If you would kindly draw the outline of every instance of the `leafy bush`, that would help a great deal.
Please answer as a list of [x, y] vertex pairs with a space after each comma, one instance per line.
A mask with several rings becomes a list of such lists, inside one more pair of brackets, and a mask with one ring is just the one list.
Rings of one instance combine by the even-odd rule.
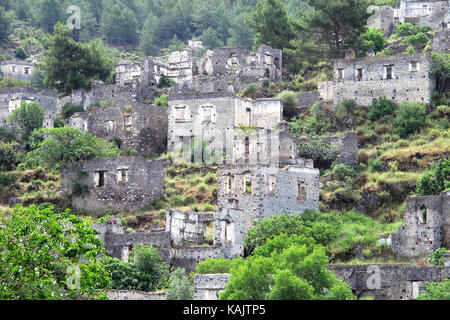
[[242, 91], [243, 96], [248, 97], [255, 93], [258, 89], [257, 85], [255, 83], [251, 83]]
[[2, 79], [0, 79], [0, 89], [10, 88], [21, 87], [25, 87], [30, 86], [30, 82], [29, 81], [21, 80], [15, 78], [9, 77], [5, 77]]
[[19, 108], [15, 109], [8, 119], [8, 123], [17, 125], [23, 140], [26, 144], [33, 130], [37, 129], [42, 128], [44, 119], [45, 111], [43, 107], [36, 102], [31, 102], [29, 103], [23, 102]]
[[418, 299], [419, 300], [450, 300], [450, 279], [444, 279], [443, 281], [434, 283], [430, 283], [426, 282], [425, 284], [426, 290], [421, 292], [420, 293]]
[[244, 260], [242, 257], [238, 256], [238, 257], [232, 260], [223, 258], [215, 259], [208, 259], [199, 263], [196, 268], [195, 273], [198, 274], [230, 274], [231, 270], [243, 264]]
[[18, 163], [19, 158], [17, 154], [14, 149], [13, 145], [11, 144], [0, 143], [0, 169], [6, 171], [8, 171], [13, 170]]
[[382, 170], [382, 163], [380, 159], [370, 159], [369, 162], [369, 168], [372, 173], [379, 172]]
[[77, 164], [82, 161], [89, 160], [96, 158], [115, 158], [119, 156], [119, 150], [115, 144], [95, 137], [88, 133], [78, 129], [69, 127], [64, 128], [42, 129], [45, 133], [49, 135], [49, 138], [40, 143], [37, 149], [27, 154], [27, 162], [31, 165], [41, 165], [46, 168], [53, 168], [58, 169], [66, 165], [73, 164]]
[[168, 95], [166, 94], [164, 94], [154, 100], [154, 104], [157, 106], [161, 106], [167, 108], [168, 106]]
[[16, 177], [12, 175], [6, 174], [0, 172], [0, 189], [12, 185], [16, 182]]
[[65, 126], [66, 124], [65, 120], [61, 119], [55, 119], [54, 122], [54, 128], [61, 128]]
[[424, 33], [422, 32], [417, 33], [419, 34], [413, 35], [412, 35], [408, 37], [402, 41], [403, 44], [407, 44], [411, 45], [421, 43], [427, 43], [429, 40], [428, 36]]
[[447, 84], [446, 84], [450, 76], [450, 54], [441, 54], [433, 51], [432, 56], [432, 68], [430, 72], [431, 75], [437, 77], [438, 81], [438, 88], [437, 88], [439, 92], [444, 92]]
[[338, 147], [330, 143], [327, 138], [323, 137], [316, 138], [311, 138], [308, 140], [299, 142], [298, 145], [300, 152], [301, 157], [314, 160], [319, 168], [329, 166], [336, 158], [338, 154]]
[[439, 248], [435, 250], [430, 256], [429, 262], [438, 266], [443, 266], [444, 264], [444, 259], [447, 252], [447, 249], [443, 248]]
[[425, 123], [426, 115], [426, 109], [425, 105], [418, 103], [411, 103], [405, 102], [399, 106], [397, 112], [397, 116], [394, 122], [395, 128], [395, 132], [400, 135], [401, 138], [407, 138], [410, 134], [418, 132]]
[[427, 32], [431, 29], [427, 27], [415, 25], [411, 23], [402, 23], [397, 26], [397, 32], [396, 34], [401, 37], [408, 36], [417, 35], [415, 34]]
[[434, 168], [433, 172], [425, 173], [423, 177], [418, 181], [417, 186], [417, 190], [418, 194], [422, 196], [437, 195], [446, 190], [450, 189], [450, 159], [441, 159]]
[[193, 300], [194, 296], [194, 288], [190, 281], [187, 275], [185, 270], [181, 268], [178, 268], [171, 274], [169, 282], [169, 287], [167, 291], [167, 300]]
[[63, 118], [66, 119], [70, 118], [73, 114], [80, 112], [84, 112], [84, 108], [82, 106], [73, 104], [71, 103], [67, 103], [62, 107], [61, 111]]
[[347, 179], [351, 179], [355, 177], [356, 173], [354, 169], [345, 164], [339, 164], [333, 167], [333, 177], [338, 180], [342, 181], [346, 181]]
[[278, 96], [282, 101], [283, 105], [283, 115], [288, 118], [292, 118], [296, 113], [296, 109], [299, 102], [298, 101], [297, 95], [295, 92], [286, 90], [286, 91], [281, 92]]
[[390, 116], [394, 113], [395, 107], [395, 106], [394, 102], [390, 100], [385, 97], [381, 97], [377, 99], [373, 99], [371, 108], [370, 109], [368, 115], [368, 119], [372, 121], [374, 121]]
[[385, 36], [383, 33], [376, 29], [370, 29], [361, 35], [360, 39], [362, 51], [363, 55], [364, 54], [371, 49], [375, 51], [373, 52], [378, 52], [382, 51], [387, 41]]
[[175, 81], [172, 79], [164, 76], [162, 77], [161, 77], [159, 81], [158, 86], [160, 89], [165, 88], [170, 88], [174, 86], [175, 85]]
[[5, 142], [12, 142], [14, 139], [14, 134], [10, 131], [4, 128], [0, 127], [0, 141]]

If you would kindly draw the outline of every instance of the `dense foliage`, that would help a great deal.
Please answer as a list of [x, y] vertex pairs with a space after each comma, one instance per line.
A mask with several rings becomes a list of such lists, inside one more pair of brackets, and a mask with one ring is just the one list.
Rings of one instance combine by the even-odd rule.
[[82, 161], [97, 158], [115, 158], [119, 156], [119, 151], [115, 143], [110, 143], [104, 140], [95, 137], [88, 133], [72, 127], [62, 127], [64, 128], [42, 129], [50, 137], [39, 143], [36, 149], [27, 154], [27, 160], [30, 164], [37, 165], [41, 165], [46, 168], [51, 168], [58, 169], [66, 165], [75, 165]]
[[28, 144], [28, 141], [31, 135], [34, 130], [42, 128], [44, 120], [45, 111], [43, 107], [38, 104], [38, 102], [31, 102], [29, 103], [23, 102], [20, 107], [14, 110], [8, 119], [8, 123], [16, 125], [21, 136], [22, 140], [25, 144]]
[[[17, 205], [11, 215], [0, 229], [0, 299], [37, 299], [42, 300], [83, 299], [93, 299], [105, 297], [105, 295], [99, 288], [108, 288], [110, 279], [108, 273], [97, 260], [98, 255], [104, 253], [103, 245], [96, 236], [96, 232], [86, 220], [73, 216], [68, 211], [56, 212], [52, 206], [40, 208], [33, 206], [27, 208]], [[80, 277], [76, 279], [75, 270], [79, 270]]]

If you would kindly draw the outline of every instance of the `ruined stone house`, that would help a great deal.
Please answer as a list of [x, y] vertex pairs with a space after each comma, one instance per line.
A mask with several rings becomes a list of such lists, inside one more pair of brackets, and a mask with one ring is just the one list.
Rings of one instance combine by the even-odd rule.
[[323, 99], [327, 102], [332, 102], [335, 106], [347, 99], [353, 99], [357, 104], [364, 105], [371, 105], [374, 98], [385, 97], [392, 100], [397, 103], [410, 102], [418, 102], [426, 104], [431, 103], [432, 97], [432, 93], [436, 86], [436, 79], [429, 74], [431, 67], [431, 54], [416, 54], [396, 56], [376, 56], [357, 59], [349, 51], [345, 59], [337, 59], [334, 63], [334, 72], [333, 81], [319, 83], [319, 91]]
[[439, 196], [415, 197], [408, 198], [404, 217], [404, 224], [399, 228], [398, 232], [392, 235], [392, 249], [399, 254], [410, 258], [424, 256], [428, 255], [443, 245], [450, 245], [450, 195], [444, 194]]
[[283, 111], [281, 99], [259, 99], [255, 101], [238, 97], [231, 93], [211, 93], [196, 95], [182, 94], [169, 96], [168, 121], [168, 152], [181, 151], [184, 143], [190, 144], [191, 139], [195, 137], [200, 137], [208, 145], [214, 146], [215, 150], [231, 156], [233, 149], [234, 136], [239, 128], [261, 128], [274, 130], [281, 121]]
[[[72, 195], [72, 206], [78, 209], [92, 211], [103, 210], [110, 206], [122, 211], [127, 210], [137, 210], [150, 205], [155, 201], [162, 197], [164, 190], [164, 161], [160, 160], [147, 160], [142, 157], [124, 157], [126, 158], [106, 159], [96, 159], [83, 162], [73, 167], [67, 167], [62, 170], [61, 175], [61, 184], [66, 195]], [[74, 193], [75, 186], [86, 190], [82, 193]]]
[[161, 107], [151, 106], [140, 103], [134, 103], [126, 106], [95, 107], [89, 112], [76, 113], [72, 117], [68, 119], [68, 126], [75, 127], [81, 130], [84, 130], [99, 138], [111, 141], [119, 139], [122, 148], [134, 148], [142, 155], [148, 155], [165, 149], [167, 142], [167, 119], [166, 110]]
[[58, 98], [56, 92], [51, 90], [46, 90], [42, 92], [38, 92], [34, 89], [30, 87], [20, 87], [16, 88], [12, 88], [0, 89], [0, 127], [8, 127], [7, 121], [9, 117], [15, 109], [19, 108], [22, 103], [38, 102], [45, 110], [44, 123], [44, 127], [49, 128], [53, 128], [53, 123], [57, 116], [58, 110], [57, 103], [58, 105]]
[[221, 208], [226, 208], [244, 211], [244, 228], [245, 232], [253, 227], [253, 221], [260, 220], [275, 215], [281, 215], [285, 213], [290, 213], [300, 215], [309, 209], [314, 210], [319, 210], [319, 170], [311, 167], [296, 165], [289, 166], [281, 169], [277, 167], [257, 165], [224, 165], [219, 167], [218, 176], [218, 206]]
[[24, 62], [20, 61], [5, 61], [1, 63], [0, 67], [1, 75], [4, 77], [10, 77], [18, 79], [23, 80], [31, 81], [33, 72], [34, 70], [34, 65], [31, 63]]

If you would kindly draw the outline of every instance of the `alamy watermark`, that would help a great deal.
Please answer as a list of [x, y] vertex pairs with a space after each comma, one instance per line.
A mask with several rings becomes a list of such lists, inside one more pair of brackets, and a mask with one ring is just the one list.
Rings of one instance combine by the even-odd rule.
[[67, 7], [66, 12], [69, 16], [66, 23], [68, 27], [72, 30], [80, 30], [81, 28], [81, 8], [75, 5], [71, 5]]

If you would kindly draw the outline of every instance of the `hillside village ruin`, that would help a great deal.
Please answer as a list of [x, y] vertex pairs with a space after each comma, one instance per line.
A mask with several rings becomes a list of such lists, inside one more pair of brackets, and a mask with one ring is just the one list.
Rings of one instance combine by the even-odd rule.
[[[87, 111], [73, 114], [66, 125], [87, 131], [97, 137], [112, 141], [118, 138], [123, 146], [136, 149], [140, 156], [115, 159], [96, 159], [62, 170], [61, 177], [64, 192], [71, 195], [75, 181], [87, 185], [87, 192], [73, 196], [72, 204], [76, 209], [96, 210], [109, 206], [122, 210], [136, 210], [144, 208], [162, 197], [164, 190], [165, 162], [161, 160], [147, 160], [143, 157], [164, 149], [177, 154], [199, 136], [218, 153], [231, 156], [218, 158], [218, 211], [213, 214], [172, 210], [167, 212], [165, 229], [148, 232], [126, 233], [118, 216], [111, 217], [105, 224], [94, 224], [111, 256], [127, 261], [132, 248], [139, 243], [150, 244], [157, 248], [166, 262], [193, 271], [198, 263], [209, 258], [232, 258], [244, 254], [244, 237], [255, 221], [288, 212], [300, 215], [307, 210], [319, 210], [320, 174], [312, 160], [300, 158], [296, 138], [291, 135], [287, 123], [283, 121], [283, 105], [280, 99], [246, 99], [235, 95], [251, 83], [261, 84], [266, 80], [273, 82], [281, 80], [283, 59], [281, 50], [262, 45], [254, 53], [244, 48], [221, 48], [206, 51], [201, 58], [195, 56], [202, 43], [193, 39], [184, 51], [172, 53], [166, 62], [146, 56], [137, 63], [116, 65], [115, 84], [94, 83], [90, 91], [78, 90], [61, 99], [52, 91], [37, 92], [30, 88], [0, 89], [0, 126], [6, 128], [9, 115], [24, 102], [37, 101], [46, 111], [44, 127], [51, 128], [63, 105], [69, 102], [83, 107]], [[370, 105], [373, 99], [384, 96], [398, 103], [409, 101], [430, 104], [436, 81], [430, 74], [431, 56], [427, 53], [404, 55], [355, 57], [354, 51], [348, 50], [345, 57], [334, 61], [333, 80], [319, 83], [317, 91], [300, 96], [300, 106], [308, 107], [315, 102], [336, 105], [347, 99], [353, 99], [357, 104]], [[443, 244], [450, 245], [450, 194], [426, 197], [412, 197], [408, 199], [402, 227], [390, 239], [394, 251], [406, 257], [416, 257], [429, 254]], [[340, 278], [350, 283], [353, 291], [360, 297], [372, 294], [381, 299], [415, 299], [426, 281], [437, 281], [450, 277], [449, 268], [396, 265], [382, 265], [381, 269], [385, 279], [381, 291], [365, 288], [366, 270], [364, 266], [329, 266]], [[448, 52], [450, 1], [412, 1], [400, 0], [396, 8], [378, 7], [382, 30], [389, 35], [399, 23], [412, 22], [438, 29], [432, 45], [443, 52]], [[358, 164], [358, 135], [354, 131], [327, 138], [339, 148], [337, 163], [344, 163], [355, 168]], [[230, 275], [195, 275], [196, 300], [214, 300], [227, 283]], [[162, 77], [173, 79], [175, 84], [170, 93], [168, 110], [144, 103], [152, 93]], [[33, 65], [9, 61], [1, 65], [2, 75], [29, 80], [33, 71]], [[213, 228], [213, 243], [205, 246], [207, 226]], [[112, 104], [105, 108], [91, 106], [109, 100]]]

